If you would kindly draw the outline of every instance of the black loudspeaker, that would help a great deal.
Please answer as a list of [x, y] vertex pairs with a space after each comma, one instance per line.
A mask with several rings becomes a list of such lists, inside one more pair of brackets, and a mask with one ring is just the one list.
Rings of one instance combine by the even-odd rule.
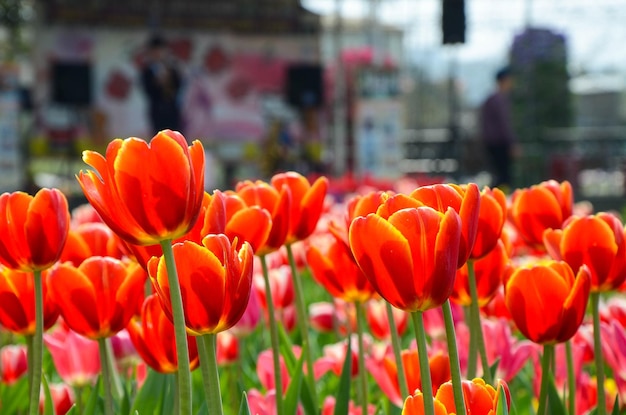
[[450, 44], [465, 43], [465, 31], [466, 27], [465, 18], [465, 0], [442, 0], [442, 22], [443, 44]]
[[59, 104], [74, 106], [87, 106], [91, 105], [92, 99], [92, 71], [91, 64], [82, 62], [57, 62], [52, 64], [52, 101]]
[[319, 107], [324, 103], [323, 82], [323, 74], [321, 65], [307, 64], [290, 65], [287, 69], [286, 84], [285, 92], [287, 101], [289, 104], [298, 108], [310, 108]]

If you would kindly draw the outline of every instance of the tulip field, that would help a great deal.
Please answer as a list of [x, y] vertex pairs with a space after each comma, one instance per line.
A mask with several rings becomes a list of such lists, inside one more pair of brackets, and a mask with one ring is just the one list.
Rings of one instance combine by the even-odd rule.
[[576, 204], [571, 183], [551, 180], [508, 192], [468, 183], [423, 184], [410, 179], [344, 188], [333, 179], [282, 172], [264, 180], [244, 180], [229, 189], [204, 191], [205, 152], [199, 140], [190, 144], [180, 133], [164, 129], [150, 140], [134, 138], [111, 140], [104, 154], [84, 151], [85, 169], [75, 174], [88, 203], [70, 211], [66, 196], [59, 189], [45, 188], [32, 195], [18, 191], [0, 196], [0, 414], [209, 415], [366, 415], [625, 414], [626, 405], [626, 232], [619, 212], [595, 212], [588, 203]]

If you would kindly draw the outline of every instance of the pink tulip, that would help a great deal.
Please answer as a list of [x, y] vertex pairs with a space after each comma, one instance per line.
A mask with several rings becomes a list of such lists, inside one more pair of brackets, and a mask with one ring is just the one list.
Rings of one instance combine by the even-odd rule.
[[8, 385], [12, 384], [19, 380], [28, 370], [27, 357], [27, 351], [25, 346], [21, 345], [8, 345], [0, 348], [0, 381]]
[[53, 361], [59, 375], [64, 382], [72, 386], [77, 387], [93, 384], [97, 378], [100, 372], [100, 363], [98, 343], [79, 335], [68, 328], [63, 326], [51, 333], [44, 335], [44, 342], [52, 356]]

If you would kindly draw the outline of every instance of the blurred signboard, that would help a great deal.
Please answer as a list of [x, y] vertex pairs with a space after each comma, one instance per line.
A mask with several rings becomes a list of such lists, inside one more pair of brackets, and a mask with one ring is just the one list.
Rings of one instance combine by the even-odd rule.
[[357, 78], [357, 101], [355, 111], [354, 131], [355, 143], [356, 170], [359, 175], [383, 178], [394, 178], [400, 176], [398, 165], [402, 157], [401, 136], [403, 129], [403, 106], [400, 99], [399, 76], [398, 70], [367, 67], [359, 70]]
[[41, 1], [44, 12], [44, 21], [49, 24], [56, 24], [65, 26], [78, 25], [82, 26], [139, 28], [152, 27], [163, 29], [199, 29], [210, 32], [223, 31], [234, 33], [263, 33], [268, 34], [297, 33], [318, 33], [320, 29], [319, 16], [303, 8], [298, 0], [165, 0], [154, 1], [140, 0], [116, 1], [87, 0], [48, 0]]
[[0, 192], [14, 191], [19, 189], [22, 185], [23, 179], [23, 174], [19, 142], [19, 122], [20, 100], [19, 90], [17, 88], [17, 68], [10, 65], [5, 65], [0, 68]]

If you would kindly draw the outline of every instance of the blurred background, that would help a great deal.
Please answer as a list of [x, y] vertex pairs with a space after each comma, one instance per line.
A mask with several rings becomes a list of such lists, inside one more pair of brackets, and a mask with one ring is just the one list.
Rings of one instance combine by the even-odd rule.
[[[111, 138], [136, 136], [148, 139], [156, 132], [149, 116], [157, 98], [147, 90], [145, 72], [162, 62], [171, 68], [168, 92], [181, 116], [176, 125], [189, 140], [201, 139], [207, 151], [207, 189], [225, 188], [244, 178], [266, 178], [276, 171], [294, 169], [306, 174], [326, 174], [340, 181], [388, 183], [408, 175], [423, 183], [446, 180], [492, 183], [477, 121], [481, 104], [495, 89], [494, 75], [499, 68], [509, 67], [514, 77], [511, 104], [512, 127], [519, 143], [513, 163], [511, 187], [527, 186], [549, 178], [571, 181], [578, 198], [609, 206], [621, 206], [624, 195], [626, 151], [626, 5], [623, 0], [241, 0], [126, 0], [120, 3], [97, 0], [0, 0], [0, 192], [54, 185], [80, 199], [74, 174], [85, 166], [79, 158], [83, 149], [103, 151]], [[156, 45], [163, 49], [157, 56], [152, 49]]]

